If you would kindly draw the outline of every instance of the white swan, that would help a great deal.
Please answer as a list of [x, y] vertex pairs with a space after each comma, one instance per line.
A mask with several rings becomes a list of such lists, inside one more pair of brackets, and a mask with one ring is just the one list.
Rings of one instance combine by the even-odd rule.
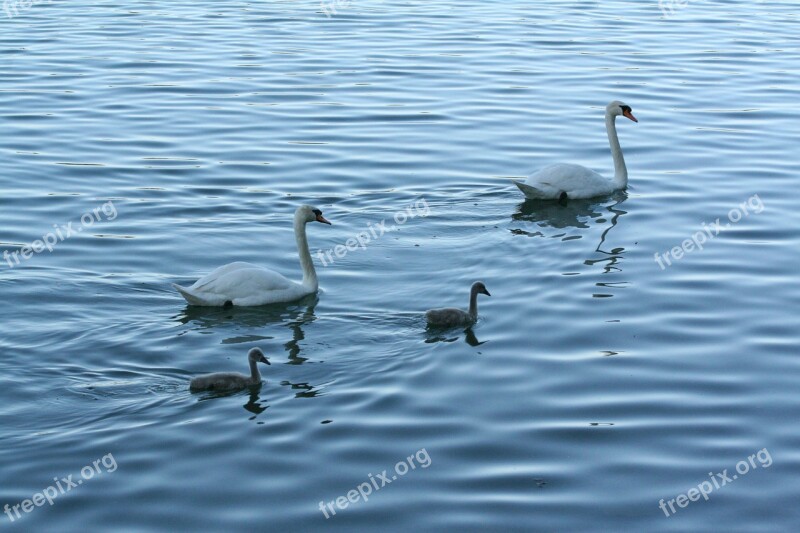
[[190, 382], [190, 391], [233, 391], [261, 384], [261, 376], [257, 366], [258, 361], [269, 365], [271, 364], [259, 348], [252, 348], [248, 354], [248, 359], [251, 373], [250, 376], [238, 373], [217, 373], [204, 375], [193, 378]]
[[615, 168], [615, 173], [613, 179], [606, 178], [594, 171], [580, 165], [563, 163], [555, 164], [543, 168], [529, 176], [525, 182], [513, 181], [528, 199], [579, 199], [607, 195], [617, 190], [626, 189], [628, 181], [627, 170], [617, 134], [615, 123], [616, 117], [620, 115], [638, 123], [629, 106], [619, 101], [612, 101], [606, 108], [605, 119], [607, 132]]
[[469, 312], [456, 308], [433, 309], [426, 312], [426, 319], [430, 327], [445, 327], [466, 326], [474, 324], [477, 320], [478, 314], [477, 298], [478, 294], [491, 295], [483, 282], [478, 281], [471, 286]]
[[296, 283], [273, 271], [246, 262], [235, 262], [218, 268], [187, 288], [173, 284], [190, 305], [207, 306], [254, 306], [293, 301], [318, 291], [318, 280], [308, 246], [306, 231], [306, 223], [315, 221], [330, 225], [329, 221], [324, 218], [320, 210], [308, 205], [302, 205], [296, 210], [294, 218], [294, 231], [303, 274], [302, 283]]

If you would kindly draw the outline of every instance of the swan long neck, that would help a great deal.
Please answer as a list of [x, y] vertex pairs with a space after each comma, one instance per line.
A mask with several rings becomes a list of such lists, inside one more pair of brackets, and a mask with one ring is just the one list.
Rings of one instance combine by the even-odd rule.
[[614, 162], [615, 171], [614, 176], [614, 180], [620, 188], [626, 188], [628, 181], [628, 173], [619, 141], [615, 123], [615, 116], [606, 112], [606, 127], [611, 151]]
[[249, 361], [251, 373], [251, 379], [256, 383], [261, 382], [261, 375], [257, 365], [257, 361], [254, 359], [250, 359]]
[[312, 257], [309, 251], [306, 230], [306, 222], [299, 216], [295, 216], [294, 229], [297, 246], [300, 262], [303, 272], [303, 279], [302, 284], [309, 287], [315, 291], [318, 289], [318, 280], [313, 262]]
[[478, 310], [477, 303], [478, 291], [476, 287], [472, 287], [470, 294], [469, 313], [473, 318], [477, 318]]

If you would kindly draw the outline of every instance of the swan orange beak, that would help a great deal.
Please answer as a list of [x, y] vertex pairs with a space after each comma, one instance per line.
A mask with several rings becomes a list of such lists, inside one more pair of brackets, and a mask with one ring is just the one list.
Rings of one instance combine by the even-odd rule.
[[624, 111], [623, 112], [623, 116], [637, 123], [638, 123], [638, 119], [635, 118], [631, 111], [626, 110]]
[[333, 224], [330, 222], [321, 215], [323, 214], [320, 214], [316, 216], [316, 221], [326, 224], [331, 225]]

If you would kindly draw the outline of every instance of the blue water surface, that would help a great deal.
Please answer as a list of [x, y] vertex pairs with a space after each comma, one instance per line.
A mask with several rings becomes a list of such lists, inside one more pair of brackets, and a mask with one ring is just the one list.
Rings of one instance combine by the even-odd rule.
[[[25, 259], [0, 261], [0, 505], [17, 505], [69, 476], [84, 482], [25, 513], [0, 515], [3, 531], [307, 531], [376, 529], [383, 531], [796, 531], [800, 518], [800, 400], [797, 151], [800, 140], [798, 3], [786, 1], [570, 1], [262, 0], [247, 2], [54, 0], [0, 15], [0, 251], [15, 252], [72, 223], [72, 235]], [[221, 264], [244, 260], [301, 278], [292, 229], [292, 213], [303, 202], [317, 206], [334, 225], [307, 228], [322, 290], [316, 298], [258, 309], [189, 308], [169, 284], [188, 284]], [[605, 105], [616, 98], [630, 105], [640, 122], [617, 121], [631, 180], [627, 193], [564, 204], [525, 201], [511, 181], [552, 162], [575, 162], [610, 175], [613, 169], [603, 122]], [[245, 353], [257, 345], [271, 358], [262, 388], [223, 396], [188, 392], [189, 377], [204, 372], [246, 370]], [[482, 279], [493, 296], [480, 298], [481, 321], [470, 330], [426, 331], [422, 314], [427, 308], [467, 304], [469, 284]], [[324, 266], [319, 257], [383, 221], [395, 228]], [[738, 478], [680, 507], [677, 497], [725, 472]], [[352, 503], [346, 495], [384, 472], [391, 481]], [[723, 230], [686, 252], [685, 242], [718, 220]]]

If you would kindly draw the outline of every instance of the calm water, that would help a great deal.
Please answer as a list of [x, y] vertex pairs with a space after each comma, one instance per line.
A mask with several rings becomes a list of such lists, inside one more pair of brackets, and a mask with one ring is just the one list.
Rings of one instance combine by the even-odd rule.
[[[791, 531], [800, 522], [799, 336], [797, 147], [800, 141], [798, 5], [787, 1], [738, 2], [691, 1], [666, 19], [655, 1], [512, 2], [354, 0], [328, 19], [316, 1], [58, 2], [36, 4], [0, 21], [0, 242], [9, 253], [72, 221], [75, 235], [11, 268], [0, 262], [0, 505], [17, 504], [102, 457], [116, 464], [14, 522], [0, 515], [2, 530], [313, 531], [322, 529], [564, 531]], [[325, 268], [317, 258], [320, 296], [291, 305], [229, 310], [189, 309], [169, 283], [189, 284], [215, 267], [237, 259], [261, 264], [300, 279], [290, 218], [300, 203], [316, 204], [335, 225], [309, 225], [312, 252], [328, 250], [415, 203], [430, 209]], [[627, 194], [565, 205], [526, 202], [510, 181], [548, 163], [570, 160], [610, 174], [613, 169], [603, 126], [603, 108], [612, 98], [626, 101], [641, 121], [618, 124], [632, 182]], [[272, 358], [261, 390], [218, 397], [187, 392], [188, 378], [200, 372], [245, 369], [245, 352], [258, 345]], [[482, 319], [472, 331], [426, 332], [420, 313], [439, 305], [466, 305], [468, 286], [483, 279], [493, 296], [480, 299]], [[710, 495], [666, 517], [658, 502], [675, 498], [765, 448], [770, 458]], [[431, 460], [326, 520], [318, 503], [337, 499], [413, 454]], [[662, 271], [655, 259], [717, 219], [731, 227]], [[748, 215], [730, 224], [727, 213], [749, 199]]]

